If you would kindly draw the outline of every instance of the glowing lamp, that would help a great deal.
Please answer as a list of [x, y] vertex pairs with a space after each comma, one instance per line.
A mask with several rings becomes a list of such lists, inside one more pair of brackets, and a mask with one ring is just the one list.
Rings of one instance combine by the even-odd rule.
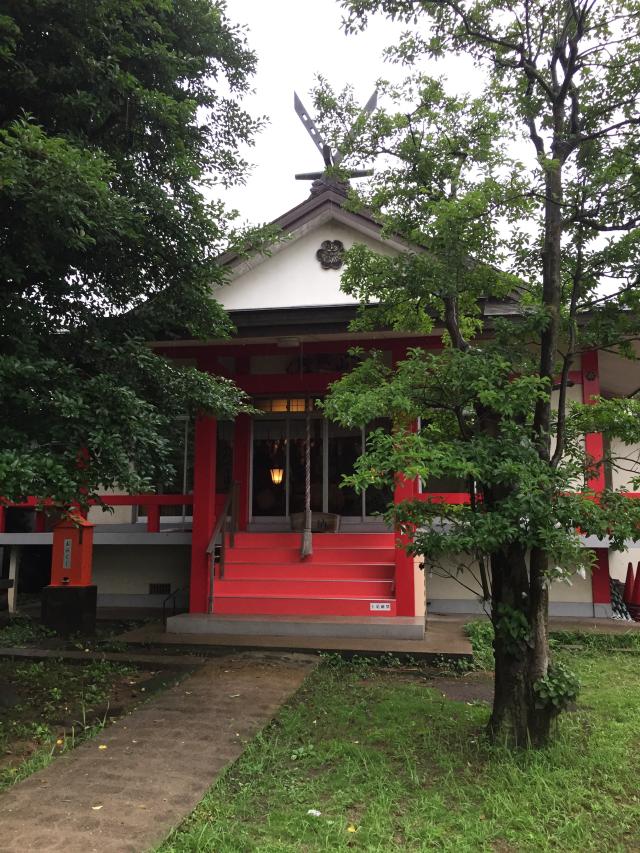
[[273, 485], [279, 485], [282, 483], [284, 475], [284, 469], [277, 467], [272, 467], [270, 470], [270, 474]]

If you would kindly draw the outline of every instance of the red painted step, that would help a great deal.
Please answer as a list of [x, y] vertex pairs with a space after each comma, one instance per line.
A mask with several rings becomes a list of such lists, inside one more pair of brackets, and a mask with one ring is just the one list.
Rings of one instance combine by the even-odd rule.
[[295, 596], [331, 597], [386, 598], [392, 595], [393, 580], [377, 580], [373, 579], [355, 580], [282, 579], [278, 578], [262, 579], [228, 579], [226, 575], [224, 579], [215, 581], [214, 596], [229, 595], [244, 595], [250, 597], [265, 595], [270, 596], [276, 595]]
[[332, 580], [330, 579], [357, 580], [369, 579], [374, 580], [386, 580], [393, 579], [395, 575], [395, 566], [391, 563], [369, 564], [358, 565], [354, 564], [314, 564], [303, 562], [287, 564], [265, 564], [253, 562], [227, 562], [225, 566], [224, 579], [265, 579], [270, 578], [287, 579]]
[[221, 614], [254, 615], [282, 615], [393, 616], [397, 612], [394, 594], [395, 572], [395, 537], [393, 533], [329, 533], [313, 535], [313, 554], [302, 560], [300, 555], [301, 533], [236, 533], [233, 547], [227, 546], [224, 578], [215, 580], [213, 612]]
[[[336, 598], [329, 597], [319, 598], [273, 597], [220, 596], [214, 599], [214, 613], [219, 614], [256, 615], [323, 615], [392, 617], [396, 615], [396, 604], [394, 599], [378, 599]], [[389, 605], [389, 611], [371, 610], [371, 603], [376, 604]]]
[[312, 554], [304, 558], [301, 557], [299, 548], [294, 549], [282, 547], [263, 547], [253, 548], [237, 547], [227, 548], [226, 563], [244, 562], [281, 564], [286, 563], [315, 564], [326, 564], [330, 563], [377, 564], [387, 562], [391, 564], [395, 562], [395, 548], [376, 547], [344, 548], [316, 548]]
[[349, 548], [356, 547], [387, 547], [392, 548], [395, 546], [396, 536], [392, 533], [313, 533], [313, 547], [318, 549], [339, 547], [340, 548], [345, 547]]
[[[313, 548], [354, 547], [394, 547], [396, 536], [392, 533], [313, 533]], [[286, 532], [263, 533], [243, 532], [237, 532], [234, 538], [234, 548], [279, 547], [300, 548], [302, 533]]]

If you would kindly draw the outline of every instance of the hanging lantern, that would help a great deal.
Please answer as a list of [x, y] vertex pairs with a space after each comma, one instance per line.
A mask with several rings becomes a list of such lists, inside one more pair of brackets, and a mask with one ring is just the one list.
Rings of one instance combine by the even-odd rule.
[[270, 470], [270, 474], [271, 480], [274, 485], [279, 485], [282, 483], [284, 475], [284, 469], [280, 467], [271, 467]]

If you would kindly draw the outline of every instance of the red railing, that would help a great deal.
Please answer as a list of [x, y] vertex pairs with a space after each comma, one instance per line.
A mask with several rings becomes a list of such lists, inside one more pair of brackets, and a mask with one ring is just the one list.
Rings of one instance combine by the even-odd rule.
[[[89, 501], [90, 506], [136, 506], [145, 508], [147, 520], [146, 526], [147, 532], [160, 532], [160, 506], [193, 506], [193, 494], [135, 494], [133, 495], [103, 495], [98, 499]], [[0, 533], [5, 532], [6, 526], [6, 508], [28, 508], [36, 510], [36, 532], [45, 532], [45, 513], [43, 508], [56, 506], [55, 502], [49, 499], [41, 500], [35, 497], [30, 497], [22, 502], [8, 502], [0, 506]], [[224, 502], [225, 496], [216, 496], [216, 504], [221, 497]]]
[[[193, 506], [193, 494], [136, 494], [134, 495], [104, 495], [98, 500], [90, 501], [90, 505], [127, 506], [146, 507], [146, 532], [160, 532], [160, 506]], [[45, 514], [43, 508], [56, 506], [55, 502], [49, 499], [42, 500], [34, 497], [30, 497], [22, 502], [3, 502], [0, 506], [0, 533], [6, 532], [6, 508], [24, 508], [36, 510], [35, 532], [45, 532]], [[469, 493], [452, 493], [424, 492], [416, 495], [416, 499], [453, 504], [469, 504]], [[216, 497], [216, 518], [220, 515], [228, 495], [220, 492]], [[640, 500], [640, 492], [623, 492], [626, 498]]]
[[[470, 497], [467, 492], [453, 493], [427, 492], [423, 492], [416, 495], [416, 499], [426, 501], [437, 503], [445, 503], [455, 505], [470, 503]], [[636, 500], [640, 499], [640, 492], [620, 492], [625, 498]], [[476, 499], [480, 502], [483, 498], [479, 494]], [[591, 495], [588, 499], [594, 500], [595, 496]]]

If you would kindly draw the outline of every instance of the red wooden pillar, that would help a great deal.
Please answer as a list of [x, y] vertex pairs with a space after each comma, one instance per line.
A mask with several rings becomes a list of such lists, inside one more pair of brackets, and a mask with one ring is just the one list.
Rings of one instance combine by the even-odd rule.
[[[582, 354], [582, 395], [583, 403], [588, 404], [595, 402], [594, 397], [600, 396], [600, 387], [597, 351], [589, 351]], [[585, 436], [585, 451], [595, 462], [601, 462], [604, 456], [604, 441], [601, 433], [590, 433]], [[604, 465], [600, 465], [597, 474], [588, 480], [588, 487], [597, 493], [602, 492], [605, 487]]]
[[4, 533], [6, 530], [6, 507], [0, 504], [0, 533]]
[[242, 531], [247, 529], [249, 517], [250, 452], [251, 430], [251, 417], [246, 414], [239, 414], [235, 421], [233, 463], [233, 481], [238, 483], [238, 529]]
[[[611, 616], [611, 603], [608, 549], [596, 549], [597, 561], [592, 572], [592, 599], [595, 616]], [[582, 395], [583, 403], [590, 404], [595, 402], [594, 398], [600, 395], [598, 352], [594, 350], [582, 353]], [[596, 464], [604, 459], [604, 439], [602, 433], [590, 433], [585, 436], [585, 452]], [[595, 475], [588, 480], [587, 485], [597, 495], [605, 489], [605, 480], [604, 465], [600, 464]]]
[[[403, 546], [407, 545], [410, 541], [410, 536], [403, 534], [398, 537], [399, 547], [396, 548], [395, 561], [396, 614], [400, 616], [411, 617], [415, 616], [415, 580], [414, 557], [407, 554]], [[417, 479], [407, 479], [403, 474], [397, 473], [394, 491], [394, 504], [398, 504], [404, 501], [414, 499], [417, 493]], [[417, 430], [417, 421], [410, 426], [413, 431]]]
[[197, 418], [195, 424], [193, 510], [190, 590], [190, 612], [199, 613], [207, 612], [207, 606], [209, 571], [209, 561], [206, 551], [215, 523], [216, 448], [217, 422], [215, 418], [202, 416]]
[[[409, 543], [410, 537], [402, 533], [398, 538], [399, 545], [395, 552], [395, 574], [396, 612], [397, 616], [415, 616], [415, 580], [414, 557], [406, 553], [404, 546]], [[394, 491], [394, 504], [413, 499], [416, 493], [416, 484], [414, 480], [406, 479], [403, 474], [398, 474]]]

